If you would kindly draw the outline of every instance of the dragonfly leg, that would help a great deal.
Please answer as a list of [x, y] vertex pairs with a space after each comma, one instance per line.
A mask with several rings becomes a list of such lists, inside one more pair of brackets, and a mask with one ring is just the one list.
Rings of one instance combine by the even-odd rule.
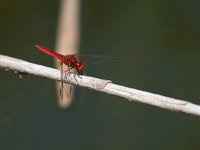
[[60, 94], [62, 100], [63, 98], [63, 86], [64, 88], [63, 81], [63, 64], [64, 63], [60, 62], [60, 66], [61, 76], [61, 81]]
[[74, 79], [78, 82], [76, 78], [76, 73], [74, 76]]
[[[72, 85], [68, 83], [65, 83], [64, 85], [65, 89], [63, 93], [65, 93], [65, 94], [68, 98], [71, 94], [72, 88], [71, 90], [72, 86], [71, 88]], [[68, 80], [66, 79], [68, 79], [68, 75], [70, 75], [72, 67], [71, 69], [70, 64], [70, 62], [67, 66], [66, 64], [66, 67], [64, 71], [64, 79]], [[67, 88], [69, 89], [66, 89]]]
[[66, 76], [72, 72], [70, 70], [72, 69], [68, 68], [68, 69], [64, 71], [65, 75], [65, 77], [68, 77]]
[[81, 77], [77, 74], [75, 74], [74, 77], [74, 79], [78, 82], [76, 78], [76, 76], [81, 79], [83, 78]]
[[67, 79], [67, 76], [71, 73], [71, 69], [72, 69], [70, 65], [70, 62], [68, 65], [68, 69], [63, 72], [65, 72], [65, 76]]
[[72, 68], [68, 66], [68, 67], [69, 68], [64, 71], [66, 75], [67, 74], [72, 72], [71, 71]]

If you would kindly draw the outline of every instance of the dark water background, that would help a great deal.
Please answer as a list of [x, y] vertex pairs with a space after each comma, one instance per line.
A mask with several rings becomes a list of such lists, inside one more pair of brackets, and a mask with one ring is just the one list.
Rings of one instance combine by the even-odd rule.
[[[125, 150], [161, 150], [200, 150], [200, 118], [179, 113], [172, 112], [151, 106], [134, 102], [129, 102], [121, 98], [104, 94], [87, 89], [77, 88], [74, 105], [69, 110], [61, 110], [56, 103], [56, 95], [54, 81], [29, 75], [21, 79], [11, 72], [1, 70], [0, 81], [0, 149], [5, 150], [13, 149], [17, 150], [34, 149], [61, 149]], [[114, 0], [82, 0], [81, 44], [80, 49], [82, 53], [93, 54], [108, 54], [117, 56], [117, 59], [110, 63], [87, 68], [87, 74], [98, 78], [111, 79], [114, 83], [189, 101], [200, 105], [200, 1], [196, 0], [191, 1], [183, 0], [134, 0], [130, 1]], [[43, 54], [34, 48], [35, 43], [54, 49], [59, 7], [59, 1], [53, 0], [17, 0], [0, 0], [0, 53], [6, 55], [26, 60], [31, 62], [53, 67], [53, 59]]]

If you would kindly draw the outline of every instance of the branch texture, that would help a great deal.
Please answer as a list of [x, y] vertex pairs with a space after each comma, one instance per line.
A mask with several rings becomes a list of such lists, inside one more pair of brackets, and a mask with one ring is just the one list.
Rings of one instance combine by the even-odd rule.
[[[67, 74], [67, 77], [65, 77], [63, 82], [83, 87], [85, 87], [98, 91], [118, 96], [128, 99], [130, 101], [136, 101], [159, 107], [173, 111], [184, 112], [184, 113], [193, 115], [200, 116], [200, 106], [189, 102], [155, 94], [143, 91], [114, 84], [109, 80], [104, 80], [92, 77], [86, 76], [82, 76], [74, 78], [74, 74]], [[19, 73], [25, 73], [52, 79], [59, 81], [61, 81], [60, 72], [59, 70], [39, 65], [31, 63], [18, 59], [2, 55], [0, 55], [0, 68], [4, 68], [6, 70], [12, 70]]]

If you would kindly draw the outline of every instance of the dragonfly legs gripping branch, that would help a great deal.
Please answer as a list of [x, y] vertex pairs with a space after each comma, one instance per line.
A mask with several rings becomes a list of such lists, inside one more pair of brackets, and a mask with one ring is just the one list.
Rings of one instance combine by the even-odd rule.
[[[63, 78], [65, 78], [65, 80], [68, 75], [70, 76], [71, 74], [71, 70], [74, 69], [77, 73], [78, 74], [74, 74], [74, 79], [75, 79], [77, 83], [78, 81], [76, 77], [76, 76], [81, 79], [83, 78], [78, 75], [82, 75], [84, 74], [85, 62], [86, 61], [80, 61], [79, 58], [81, 56], [88, 58], [96, 58], [94, 59], [101, 58], [99, 59], [104, 58], [102, 59], [108, 58], [112, 58], [114, 57], [109, 57], [94, 55], [82, 55], [76, 54], [68, 55], [64, 55], [57, 53], [54, 51], [52, 51], [52, 50], [40, 45], [36, 45], [35, 47], [39, 49], [41, 51], [51, 56], [60, 61], [61, 79], [61, 84], [60, 93], [62, 100], [63, 98], [63, 89], [64, 85], [63, 80], [64, 82]], [[64, 64], [67, 68], [67, 70], [65, 71], [63, 71], [63, 66]], [[70, 88], [70, 93], [71, 91], [71, 87]], [[72, 86], [70, 84], [68, 85]], [[67, 94], [68, 95], [71, 93]]]

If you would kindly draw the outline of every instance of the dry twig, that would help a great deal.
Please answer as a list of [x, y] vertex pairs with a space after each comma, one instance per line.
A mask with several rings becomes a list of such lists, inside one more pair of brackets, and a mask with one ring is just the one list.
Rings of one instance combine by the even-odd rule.
[[[69, 76], [68, 77], [64, 79], [64, 82], [79, 86], [85, 87], [98, 91], [122, 97], [127, 99], [130, 101], [136, 101], [152, 105], [173, 111], [177, 111], [182, 112], [193, 115], [200, 116], [200, 106], [186, 101], [176, 99], [163, 96], [135, 89], [122, 86], [114, 84], [109, 80], [104, 80], [92, 77], [86, 76], [81, 76], [81, 78], [76, 77], [77, 81], [74, 78], [74, 74], [69, 74]], [[16, 71], [20, 73], [27, 73], [60, 81], [60, 72], [59, 70], [27, 62], [22, 60], [2, 55], [0, 55], [0, 68], [3, 68], [7, 70], [12, 70], [16, 72]]]

